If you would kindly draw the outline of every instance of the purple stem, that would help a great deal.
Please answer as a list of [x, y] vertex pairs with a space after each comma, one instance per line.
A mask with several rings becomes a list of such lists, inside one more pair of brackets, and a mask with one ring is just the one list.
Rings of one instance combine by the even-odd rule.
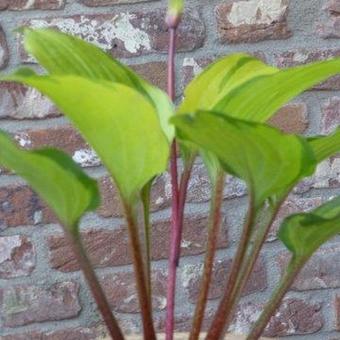
[[[172, 190], [172, 198], [171, 239], [170, 248], [169, 267], [167, 291], [167, 304], [166, 327], [166, 340], [173, 340], [174, 326], [175, 291], [176, 289], [177, 251], [177, 244], [181, 237], [180, 233], [179, 212], [179, 197], [178, 178], [177, 155], [177, 150], [176, 141], [174, 140], [171, 150], [171, 162], [170, 167]], [[168, 70], [168, 95], [173, 102], [175, 98], [175, 52], [176, 48], [175, 44], [176, 36], [176, 27], [170, 27], [169, 30], [170, 38], [169, 47]]]

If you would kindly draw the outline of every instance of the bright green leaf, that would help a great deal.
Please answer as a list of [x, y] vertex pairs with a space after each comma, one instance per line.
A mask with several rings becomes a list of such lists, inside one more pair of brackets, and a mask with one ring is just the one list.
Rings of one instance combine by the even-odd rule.
[[[86, 211], [90, 211], [96, 209], [99, 204], [99, 193], [96, 181], [87, 176], [81, 169], [69, 156], [58, 150], [52, 149], [43, 149], [35, 151], [28, 151], [18, 148], [5, 133], [0, 131], [0, 164], [5, 167], [14, 171], [20, 176], [24, 178], [32, 187], [47, 203], [53, 210], [61, 222], [66, 226], [72, 228], [76, 228], [79, 220]], [[70, 231], [76, 232], [78, 230], [74, 229]]]
[[259, 60], [249, 55], [242, 53], [237, 54], [233, 54], [218, 60], [207, 67], [206, 69], [190, 82], [185, 91], [183, 102], [179, 108], [179, 113], [187, 113], [199, 110], [212, 110], [219, 100], [225, 96], [237, 87], [255, 77], [272, 74], [278, 72], [278, 69], [270, 67]]
[[211, 65], [190, 83], [185, 92], [185, 98], [179, 109], [179, 113], [189, 113], [198, 110], [214, 110], [237, 118], [261, 122], [265, 122], [285, 104], [298, 95], [309, 88], [340, 72], [340, 58], [297, 67], [281, 70], [267, 65], [253, 57], [245, 54], [234, 54], [218, 61]]
[[279, 130], [263, 124], [244, 121], [216, 113], [200, 111], [192, 115], [178, 115], [172, 119], [181, 137], [194, 143], [199, 147], [215, 154], [226, 171], [246, 181], [248, 186], [251, 190], [256, 208], [260, 207], [265, 200], [278, 193], [283, 193], [288, 190], [302, 177], [311, 175], [315, 169], [316, 163], [311, 149], [308, 144], [298, 136], [282, 134]]
[[297, 258], [309, 258], [320, 246], [331, 238], [337, 235], [340, 231], [340, 196], [326, 203], [309, 213], [294, 214], [285, 219], [279, 231], [279, 238], [293, 254]]
[[8, 80], [17, 81], [36, 88], [41, 92], [51, 98], [80, 131], [85, 138], [97, 153], [105, 166], [109, 169], [125, 201], [132, 203], [145, 184], [166, 169], [169, 151], [169, 144], [161, 128], [155, 108], [138, 92], [124, 85], [105, 81], [96, 81], [71, 75], [61, 76], [39, 76], [30, 70], [25, 69], [5, 78]]
[[318, 162], [322, 162], [321, 161], [326, 159], [339, 152], [340, 152], [340, 127], [335, 133], [328, 136], [313, 137], [308, 139], [308, 141], [313, 150]]
[[258, 76], [235, 88], [222, 98], [219, 101], [214, 107], [215, 110], [224, 112], [232, 116], [257, 122], [262, 121], [266, 121], [285, 104], [304, 91], [334, 75], [340, 73], [340, 58], [329, 60], [283, 70], [269, 75]]
[[139, 76], [132, 70], [119, 62], [94, 45], [72, 36], [52, 29], [33, 29], [24, 28], [24, 45], [26, 50], [30, 54], [50, 73], [54, 75], [75, 75], [95, 80], [106, 80], [123, 84], [136, 90], [145, 96], [152, 104], [156, 108], [163, 130], [171, 142], [175, 132], [168, 122], [169, 118], [173, 115], [173, 107], [167, 95], [161, 90], [153, 86]]

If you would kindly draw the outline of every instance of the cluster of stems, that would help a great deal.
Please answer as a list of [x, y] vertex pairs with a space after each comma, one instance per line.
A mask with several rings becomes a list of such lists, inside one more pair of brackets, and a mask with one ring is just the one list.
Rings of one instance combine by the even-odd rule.
[[[238, 248], [235, 255], [223, 295], [207, 334], [206, 339], [211, 340], [221, 339], [231, 322], [234, 310], [240, 299], [244, 288], [253, 270], [263, 244], [283, 202], [284, 198], [273, 204], [266, 216], [261, 219], [262, 225], [258, 226], [254, 200], [250, 193], [249, 206]], [[141, 240], [139, 219], [140, 211], [125, 203], [124, 208], [129, 232], [130, 248], [134, 268], [137, 290], [142, 318], [144, 339], [151, 340], [156, 339], [152, 313], [151, 267], [149, 211], [150, 186], [147, 186], [142, 196], [144, 204], [144, 241]], [[180, 256], [186, 195], [191, 172], [196, 156], [194, 152], [188, 157], [184, 163], [183, 171], [179, 175], [177, 161], [178, 153], [176, 141], [171, 146], [170, 170], [172, 189], [172, 207], [170, 249], [168, 269], [167, 303], [166, 324], [166, 340], [173, 340], [174, 336], [176, 284], [176, 275]], [[195, 340], [199, 338], [205, 313], [212, 276], [218, 237], [220, 231], [225, 175], [221, 168], [217, 173], [212, 184], [212, 194], [208, 224], [207, 246], [199, 295], [196, 306], [189, 340]], [[124, 339], [123, 334], [113, 314], [100, 284], [82, 246], [79, 234], [71, 234], [65, 226], [65, 232], [74, 251], [75, 256], [86, 279], [111, 337], [116, 340]], [[247, 340], [254, 340], [259, 338], [263, 332], [269, 320], [279, 305], [300, 269], [307, 259], [297, 261], [293, 258], [287, 268], [286, 273], [274, 294], [248, 336]], [[168, 85], [168, 94], [173, 102], [175, 99], [175, 74], [176, 32], [181, 17], [174, 17], [167, 20], [169, 32]]]

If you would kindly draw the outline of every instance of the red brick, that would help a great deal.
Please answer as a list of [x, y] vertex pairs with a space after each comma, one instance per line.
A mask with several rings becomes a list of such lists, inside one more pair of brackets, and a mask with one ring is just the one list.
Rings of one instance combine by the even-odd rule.
[[314, 209], [322, 204], [323, 200], [319, 197], [313, 198], [302, 198], [295, 196], [290, 196], [282, 206], [272, 227], [269, 233], [267, 241], [273, 241], [277, 239], [277, 233], [284, 219], [289, 216], [296, 213], [303, 212], [307, 212]]
[[51, 331], [42, 332], [37, 330], [38, 331], [28, 331], [25, 333], [6, 335], [1, 337], [2, 340], [51, 340], [97, 340], [99, 338], [107, 336], [107, 332], [105, 326], [98, 326], [96, 327], [81, 327]]
[[283, 302], [273, 318], [271, 320], [263, 335], [275, 337], [304, 334], [312, 334], [317, 332], [324, 326], [324, 320], [322, 312], [322, 304], [311, 302], [295, 298], [286, 298]]
[[292, 34], [289, 29], [287, 24], [288, 4], [288, 0], [281, 0], [249, 1], [232, 0], [223, 2], [216, 7], [216, 12], [218, 31], [221, 42], [235, 43], [250, 42], [256, 42], [264, 40], [288, 39]]
[[[123, 226], [115, 230], [90, 230], [82, 233], [81, 235], [84, 243], [92, 262], [95, 267], [108, 267], [124, 265], [131, 263], [128, 247], [128, 238], [127, 231]], [[186, 256], [199, 254], [205, 252], [206, 240], [206, 218], [201, 217], [188, 217], [184, 226], [182, 248], [182, 255]], [[76, 271], [79, 267], [73, 256], [72, 251], [63, 235], [58, 235], [50, 236], [47, 241], [50, 253], [50, 264], [52, 268], [65, 272]], [[152, 234], [152, 259], [157, 260], [168, 258], [169, 252], [169, 245], [170, 225], [170, 221], [161, 221], [153, 225]], [[227, 236], [226, 227], [223, 226], [219, 240], [218, 247], [223, 248], [227, 246]]]
[[[308, 262], [298, 276], [290, 289], [300, 291], [317, 289], [340, 288], [340, 265], [338, 259], [340, 255], [340, 248], [335, 246], [328, 248], [319, 250]], [[277, 260], [283, 274], [289, 259], [286, 252], [279, 255]]]
[[325, 9], [331, 13], [332, 14], [336, 15], [340, 14], [340, 1], [338, 0], [329, 0], [325, 7]]
[[[92, 42], [108, 52], [115, 57], [127, 57], [158, 52], [166, 52], [168, 45], [168, 36], [166, 24], [164, 23], [165, 10], [155, 10], [148, 12], [124, 12], [113, 14], [79, 15], [68, 17], [60, 17], [41, 19], [32, 19], [24, 23], [24, 25], [35, 27], [51, 27], [59, 29]], [[178, 31], [178, 38], [177, 45], [179, 51], [190, 51], [202, 46], [205, 36], [205, 28], [199, 14], [196, 10], [192, 9], [185, 14], [181, 25]], [[32, 58], [28, 58], [21, 45], [21, 52], [23, 61], [32, 62]]]
[[[129, 4], [142, 2], [151, 1], [149, 0], [77, 0], [81, 3], [87, 6], [92, 7], [106, 6], [118, 4]], [[158, 0], [152, 0], [155, 1], [160, 1]]]
[[167, 63], [165, 62], [149, 62], [147, 63], [132, 65], [129, 66], [136, 71], [136, 72], [154, 85], [164, 90], [165, 92], [167, 89]]
[[60, 114], [53, 104], [45, 97], [43, 96], [37, 91], [31, 88], [26, 87], [16, 83], [2, 82], [0, 85], [0, 119], [4, 118], [17, 119], [19, 120], [24, 119], [39, 119], [59, 116]]
[[[0, 27], [0, 69], [1, 69], [5, 68], [8, 64], [9, 60], [9, 51], [7, 43], [6, 36], [1, 26]], [[1, 119], [1, 115], [0, 117]]]
[[63, 126], [52, 128], [36, 130], [27, 130], [16, 133], [14, 137], [22, 147], [29, 149], [34, 149], [48, 146], [60, 149], [68, 153], [79, 164], [84, 167], [98, 166], [100, 162], [98, 158], [81, 136], [75, 129], [67, 125], [68, 126]]
[[0, 237], [0, 279], [7, 279], [25, 276], [29, 276], [34, 269], [36, 264], [36, 258], [35, 249], [31, 241], [27, 237], [18, 235], [12, 236], [6, 236]]
[[332, 97], [324, 103], [322, 108], [321, 129], [321, 133], [324, 134], [329, 134], [333, 132], [339, 125], [340, 127], [340, 97]]
[[[276, 54], [276, 62], [277, 66], [281, 68], [290, 67], [301, 65], [318, 61], [325, 60], [332, 58], [339, 57], [340, 55], [340, 49], [318, 49], [310, 50], [302, 49], [294, 50], [279, 54]], [[314, 86], [313, 90], [340, 90], [340, 76], [335, 76], [324, 82], [318, 85]]]
[[15, 10], [20, 10], [18, 11], [25, 10], [37, 9], [46, 10], [61, 9], [63, 8], [65, 4], [65, 0], [32, 0], [34, 1], [28, 0], [0, 0], [0, 10], [6, 10], [4, 9]]
[[[119, 272], [104, 276], [101, 281], [111, 307], [117, 312], [126, 313], [140, 313], [139, 302], [135, 282], [135, 277], [133, 271], [127, 271], [125, 272]], [[161, 271], [157, 270], [153, 271], [152, 297], [153, 301], [153, 309], [156, 311], [164, 310], [166, 306], [166, 298], [167, 276]]]
[[[99, 182], [101, 192], [102, 202], [101, 206], [98, 210], [99, 215], [103, 217], [120, 217], [124, 215], [120, 199], [116, 187], [108, 176], [104, 176], [106, 177], [101, 178]], [[171, 202], [171, 193], [168, 189], [169, 183], [169, 177], [167, 173], [155, 179], [152, 189], [151, 194], [151, 211], [157, 211], [165, 208], [170, 206]]]
[[[321, 303], [316, 303], [296, 298], [285, 298], [280, 307], [270, 321], [264, 333], [265, 336], [277, 338], [277, 337], [297, 335], [310, 334], [318, 332], [324, 326], [324, 320], [321, 309], [322, 307]], [[234, 319], [229, 331], [239, 334], [247, 334], [254, 323], [258, 318], [264, 305], [249, 302], [247, 303], [243, 303], [237, 307]]]
[[0, 187], [0, 227], [2, 229], [24, 225], [32, 225], [40, 223], [42, 218], [41, 218], [43, 206], [35, 193], [27, 186], [11, 185], [11, 186]]
[[[208, 298], [212, 300], [220, 298], [223, 294], [230, 270], [232, 259], [218, 261], [215, 263], [213, 275]], [[188, 265], [184, 268], [182, 281], [189, 294], [189, 301], [196, 305], [199, 294], [201, 279], [202, 265]], [[261, 258], [257, 263], [250, 279], [244, 290], [243, 296], [265, 290], [267, 287], [267, 281], [266, 272], [263, 260]]]
[[303, 134], [306, 130], [308, 126], [307, 109], [306, 104], [302, 103], [297, 103], [295, 104], [289, 104], [285, 106], [281, 109], [270, 119], [269, 123], [274, 126], [286, 133], [293, 134]]
[[20, 285], [8, 287], [1, 290], [1, 300], [3, 320], [4, 327], [14, 327], [31, 324], [37, 322], [53, 321], [69, 319], [77, 316], [81, 309], [78, 298], [79, 288], [79, 284], [72, 282], [63, 282], [54, 284], [48, 288], [44, 288], [39, 286]]

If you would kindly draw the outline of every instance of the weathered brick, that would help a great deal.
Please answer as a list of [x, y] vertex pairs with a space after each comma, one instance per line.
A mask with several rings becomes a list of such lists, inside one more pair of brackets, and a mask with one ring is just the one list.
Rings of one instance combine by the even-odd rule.
[[35, 249], [31, 241], [27, 237], [18, 235], [12, 236], [6, 236], [0, 237], [0, 279], [7, 279], [30, 275], [30, 273], [34, 270], [36, 263], [36, 258]]
[[26, 119], [39, 119], [59, 116], [60, 114], [54, 105], [45, 97], [35, 90], [16, 83], [6, 82], [2, 82], [0, 85], [0, 119], [4, 118], [19, 119], [17, 120]]
[[314, 175], [310, 179], [308, 184], [309, 184], [311, 188], [321, 189], [322, 188], [340, 188], [340, 156], [334, 156], [329, 159], [324, 161], [319, 164]]
[[74, 282], [62, 282], [54, 284], [48, 288], [44, 288], [39, 286], [19, 285], [2, 289], [0, 294], [1, 298], [3, 325], [6, 327], [14, 327], [31, 324], [37, 322], [52, 321], [69, 319], [77, 316], [81, 309], [78, 297], [79, 289], [79, 285]]
[[321, 129], [321, 133], [324, 134], [329, 134], [333, 132], [339, 125], [340, 127], [340, 97], [332, 97], [323, 104], [322, 108]]
[[[231, 268], [232, 259], [216, 261], [214, 268], [208, 299], [218, 299], [223, 295], [226, 282]], [[184, 287], [188, 292], [189, 296], [189, 301], [194, 304], [196, 303], [199, 295], [203, 266], [201, 265], [187, 265], [183, 268], [182, 277], [182, 283]], [[263, 259], [260, 259], [255, 266], [253, 274], [251, 276], [249, 281], [244, 290], [243, 295], [248, 295], [266, 289], [267, 283], [266, 272]]]
[[[142, 2], [151, 1], [149, 0], [77, 0], [81, 3], [87, 6], [92, 7], [106, 6], [118, 4], [129, 4]], [[155, 1], [160, 1], [158, 0], [152, 0]]]
[[[101, 280], [102, 284], [111, 307], [117, 312], [126, 313], [140, 313], [139, 302], [136, 288], [134, 272], [130, 271], [120, 272], [104, 276]], [[167, 277], [161, 270], [155, 270], [152, 274], [152, 295], [153, 309], [156, 311], [164, 310], [166, 306], [166, 297]]]
[[[120, 199], [116, 187], [108, 176], [104, 176], [106, 177], [101, 178], [99, 182], [101, 193], [102, 199], [102, 203], [98, 211], [99, 215], [103, 217], [120, 217], [124, 215]], [[151, 211], [157, 211], [165, 208], [170, 206], [171, 202], [171, 195], [170, 180], [169, 176], [166, 172], [165, 174], [157, 178], [154, 182], [151, 193], [151, 205], [150, 207]]]
[[0, 187], [0, 227], [2, 230], [10, 227], [14, 227], [24, 225], [32, 225], [40, 223], [42, 219], [43, 206], [38, 197], [28, 186], [14, 185], [9, 185], [11, 186]]
[[[126, 228], [121, 227], [115, 230], [90, 230], [82, 233], [81, 235], [86, 249], [92, 262], [95, 267], [107, 267], [125, 265], [131, 263], [128, 246], [128, 236]], [[194, 217], [188, 217], [185, 221], [183, 234], [182, 249], [182, 256], [194, 255], [199, 254], [205, 251], [206, 239], [206, 218]], [[79, 266], [73, 256], [73, 252], [64, 236], [61, 234], [48, 237], [48, 243], [51, 268], [66, 272], [79, 270]], [[152, 258], [156, 260], [168, 258], [169, 252], [169, 245], [170, 225], [170, 221], [162, 221], [153, 224], [152, 235]], [[227, 236], [226, 227], [223, 226], [218, 244], [219, 249], [227, 246]]]
[[[312, 334], [317, 332], [323, 327], [324, 321], [321, 309], [322, 305], [318, 303], [311, 302], [296, 298], [285, 298], [280, 307], [270, 321], [264, 332], [264, 336], [275, 337], [273, 338], [284, 336], [295, 335]], [[239, 334], [247, 334], [254, 323], [260, 315], [263, 306], [259, 304], [249, 302], [247, 303], [243, 303], [237, 308], [234, 319], [229, 331]]]
[[7, 43], [6, 36], [1, 26], [0, 27], [0, 69], [1, 69], [5, 68], [8, 64], [10, 55], [9, 56], [9, 51]]
[[[276, 65], [281, 68], [291, 67], [328, 59], [338, 57], [340, 56], [340, 49], [315, 49], [313, 50], [301, 49], [294, 50], [278, 54], [275, 55], [276, 61]], [[340, 90], [340, 76], [332, 77], [326, 81], [313, 87], [314, 90]]]
[[329, 0], [324, 8], [332, 14], [337, 15], [339, 15], [340, 13], [340, 1], [338, 0]]
[[289, 0], [264, 0], [260, 1], [256, 0], [242, 1], [238, 0], [228, 1], [223, 2], [217, 6], [216, 11], [217, 22], [219, 35], [221, 42], [235, 43], [248, 42], [256, 42], [271, 39], [288, 39], [292, 34], [288, 27], [287, 21], [288, 7]]
[[99, 159], [77, 131], [69, 125], [63, 126], [52, 128], [36, 130], [28, 130], [17, 132], [14, 137], [22, 147], [29, 149], [41, 148], [46, 146], [58, 148], [66, 152], [71, 155], [74, 161], [84, 167], [98, 166], [100, 163]]
[[273, 241], [277, 239], [277, 233], [283, 220], [287, 217], [293, 214], [301, 212], [307, 212], [314, 209], [322, 204], [322, 200], [320, 197], [312, 198], [302, 198], [295, 196], [290, 196], [282, 206], [280, 210], [274, 223], [273, 224], [268, 236], [267, 241]]
[[[340, 288], [340, 265], [338, 260], [340, 253], [340, 247], [335, 246], [328, 248], [319, 250], [307, 263], [296, 279], [291, 289], [299, 291], [318, 289], [336, 288]], [[278, 255], [277, 261], [280, 267], [282, 273], [283, 273], [287, 265], [289, 258], [285, 252]]]
[[[144, 54], [148, 54], [156, 52], [166, 52], [168, 44], [168, 36], [166, 24], [164, 23], [165, 10], [155, 10], [148, 12], [124, 12], [115, 14], [79, 15], [66, 17], [39, 19], [33, 19], [23, 24], [32, 27], [52, 27], [77, 36], [94, 43], [115, 57], [129, 57]], [[187, 11], [178, 32], [177, 46], [179, 51], [190, 51], [202, 46], [205, 36], [205, 30], [203, 22], [199, 14], [196, 10], [192, 9]], [[21, 53], [23, 61], [32, 62], [32, 59], [27, 56], [23, 49], [21, 43]]]
[[307, 116], [307, 108], [306, 104], [302, 103], [297, 103], [295, 104], [289, 104], [285, 106], [276, 113], [269, 121], [270, 124], [278, 128], [286, 133], [301, 134], [305, 132], [309, 124]]
[[338, 0], [329, 0], [324, 7], [324, 9], [327, 13], [328, 14], [325, 19], [317, 23], [317, 32], [321, 37], [326, 39], [333, 38], [340, 38], [339, 27], [340, 29], [340, 4]]
[[1, 340], [55, 340], [94, 340], [103, 339], [107, 336], [107, 332], [105, 326], [95, 326], [93, 327], [81, 327], [50, 331], [43, 332], [38, 330], [34, 331], [28, 331], [24, 333], [14, 334], [1, 336]]
[[46, 10], [61, 9], [63, 8], [65, 4], [65, 0], [0, 0], [0, 10], [7, 10], [5, 9], [17, 11], [35, 9]]
[[167, 62], [163, 62], [159, 61], [161, 62], [152, 62], [140, 64], [132, 65], [129, 66], [133, 69], [139, 74], [154, 85], [166, 91], [167, 87]]
[[340, 295], [338, 294], [336, 294], [334, 302], [335, 314], [336, 319], [335, 320], [335, 329], [338, 331], [340, 331]]
[[279, 309], [271, 320], [263, 335], [277, 337], [283, 336], [305, 334], [312, 334], [317, 332], [324, 326], [324, 318], [322, 312], [322, 303], [310, 302], [305, 300], [293, 298], [286, 298], [281, 305]]

